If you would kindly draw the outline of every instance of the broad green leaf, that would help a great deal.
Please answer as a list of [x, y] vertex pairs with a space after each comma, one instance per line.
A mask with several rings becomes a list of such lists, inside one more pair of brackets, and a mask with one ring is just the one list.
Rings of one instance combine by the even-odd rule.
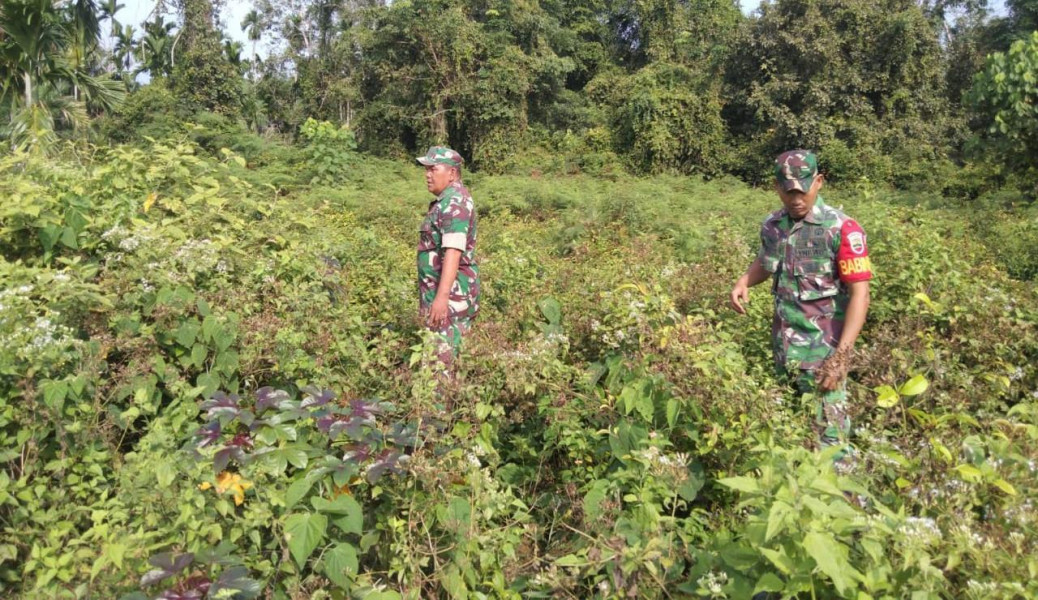
[[688, 466], [689, 476], [677, 489], [678, 494], [685, 500], [690, 502], [694, 500], [707, 481], [702, 465], [698, 462], [694, 462]]
[[915, 396], [921, 394], [927, 390], [929, 383], [925, 377], [921, 374], [913, 377], [902, 385], [899, 391], [901, 395], [908, 396]]
[[592, 523], [598, 520], [602, 513], [601, 504], [605, 500], [609, 486], [609, 480], [595, 480], [584, 498], [583, 507], [586, 523]]
[[305, 451], [296, 447], [287, 447], [274, 452], [279, 453], [282, 458], [290, 464], [298, 469], [304, 469], [308, 463], [308, 458]]
[[971, 465], [965, 464], [961, 464], [954, 467], [954, 470], [960, 474], [965, 480], [972, 482], [978, 482], [982, 480], [983, 476], [980, 470]]
[[359, 563], [356, 548], [348, 543], [340, 543], [325, 554], [323, 558], [325, 575], [334, 583], [345, 590], [350, 590], [352, 583], [352, 577], [359, 573]]
[[785, 585], [781, 578], [772, 573], [766, 573], [760, 577], [755, 585], [753, 592], [755, 595], [761, 592], [780, 592], [784, 589]]
[[55, 381], [46, 381], [43, 385], [43, 394], [45, 404], [53, 410], [60, 412], [64, 406], [65, 399], [68, 392], [68, 384], [65, 380], [59, 381]]
[[205, 372], [198, 375], [195, 382], [196, 386], [204, 388], [203, 395], [205, 396], [209, 396], [219, 390], [221, 383], [219, 376], [213, 373]]
[[209, 342], [213, 341], [215, 333], [219, 331], [221, 327], [217, 318], [211, 314], [207, 314], [203, 319], [201, 331], [204, 341]]
[[747, 493], [760, 493], [760, 486], [758, 480], [748, 477], [740, 476], [738, 477], [723, 478], [718, 480], [718, 483], [735, 490]]
[[204, 344], [196, 343], [191, 350], [191, 364], [197, 368], [202, 368], [208, 355], [208, 349]]
[[669, 398], [666, 403], [666, 416], [668, 427], [674, 427], [677, 421], [680, 405], [676, 398]]
[[874, 391], [877, 392], [878, 396], [876, 400], [877, 405], [882, 408], [890, 408], [896, 405], [900, 399], [900, 397], [896, 390], [890, 386], [885, 385], [877, 387]]
[[360, 504], [350, 495], [343, 494], [330, 501], [323, 498], [316, 497], [312, 499], [311, 503], [318, 512], [337, 515], [332, 522], [346, 533], [363, 534], [363, 510]]
[[304, 477], [291, 484], [286, 493], [285, 502], [286, 502], [285, 511], [289, 510], [295, 506], [311, 489], [314, 483], [309, 477]]
[[1012, 496], [1016, 496], [1017, 492], [1013, 486], [1007, 481], [1001, 478], [999, 478], [991, 483], [1007, 494]]
[[297, 565], [302, 568], [311, 554], [317, 547], [325, 536], [328, 521], [326, 515], [311, 513], [299, 513], [288, 516], [285, 523], [285, 538], [290, 551]]
[[930, 437], [929, 440], [931, 445], [946, 462], [950, 463], [954, 461], [954, 457], [948, 448], [942, 443], [934, 437]]
[[175, 478], [175, 471], [168, 460], [162, 460], [155, 468], [156, 479], [160, 487], [169, 487]]
[[654, 414], [654, 407], [650, 386], [646, 386], [642, 393], [637, 396], [635, 407], [644, 420], [649, 423], [653, 422]]
[[792, 506], [781, 501], [775, 501], [769, 512], [765, 537], [765, 542], [769, 541], [775, 536], [779, 534], [785, 529], [788, 518], [793, 512]]
[[855, 576], [860, 579], [860, 575], [851, 566], [845, 557], [842, 546], [829, 535], [812, 531], [806, 534], [802, 546], [817, 564], [821, 571], [831, 579], [839, 592], [843, 594], [853, 586]]
[[760, 555], [758, 551], [751, 547], [740, 544], [730, 543], [721, 548], [720, 553], [721, 557], [725, 563], [734, 568], [741, 571], [748, 570], [758, 563]]
[[538, 302], [538, 306], [546, 320], [551, 324], [556, 325], [561, 322], [561, 306], [559, 302], [553, 298], [548, 297], [543, 299]]
[[201, 327], [196, 319], [192, 318], [181, 323], [180, 327], [178, 327], [174, 334], [176, 340], [179, 345], [185, 348], [192, 348]]
[[452, 564], [443, 571], [442, 579], [443, 585], [447, 592], [449, 598], [463, 600], [468, 598], [468, 588], [462, 575], [458, 567]]

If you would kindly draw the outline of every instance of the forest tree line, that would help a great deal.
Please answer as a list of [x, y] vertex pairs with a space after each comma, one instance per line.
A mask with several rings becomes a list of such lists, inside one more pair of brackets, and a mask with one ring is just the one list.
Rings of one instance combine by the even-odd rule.
[[[616, 168], [637, 173], [729, 174], [759, 182], [772, 155], [791, 146], [815, 148], [832, 179], [891, 183], [967, 199], [1006, 184], [1032, 191], [1038, 178], [1038, 1], [1008, 0], [1003, 15], [994, 15], [984, 0], [781, 0], [765, 3], [747, 17], [733, 0], [402, 0], [390, 3], [379, 0], [258, 0], [243, 22], [220, 24], [220, 1], [174, 0], [159, 3], [140, 31], [121, 23], [119, 0], [6, 0], [0, 9], [0, 117], [5, 146], [45, 149], [60, 138], [130, 141], [182, 133], [186, 122], [232, 134], [221, 139], [248, 156], [248, 136], [297, 136], [308, 117], [347, 127], [362, 151], [384, 156], [408, 156], [434, 142], [457, 148], [475, 168], [496, 172], [563, 155], [567, 169], [594, 173]], [[243, 30], [248, 43], [230, 40], [226, 30]]]

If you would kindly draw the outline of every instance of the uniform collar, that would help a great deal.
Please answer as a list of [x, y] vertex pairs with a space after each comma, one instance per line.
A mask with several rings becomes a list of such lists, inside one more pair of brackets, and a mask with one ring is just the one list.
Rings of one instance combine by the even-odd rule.
[[[823, 224], [824, 220], [824, 213], [827, 206], [820, 195], [816, 197], [816, 201], [811, 210], [801, 221], [815, 225]], [[791, 226], [795, 225], [797, 221], [793, 220], [787, 209], [783, 208], [782, 213], [783, 216]]]
[[820, 195], [816, 197], [816, 201], [812, 208], [811, 212], [804, 217], [804, 220], [809, 223], [816, 225], [822, 224], [824, 219], [823, 216], [824, 210], [826, 206], [821, 196]]
[[433, 202], [437, 202], [442, 200], [450, 195], [454, 192], [459, 190], [464, 186], [460, 181], [455, 181], [448, 185], [437, 197]]

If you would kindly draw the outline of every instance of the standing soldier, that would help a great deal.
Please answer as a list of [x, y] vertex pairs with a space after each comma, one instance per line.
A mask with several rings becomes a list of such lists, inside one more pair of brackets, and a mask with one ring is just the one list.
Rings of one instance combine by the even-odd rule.
[[462, 157], [452, 149], [434, 145], [425, 155], [415, 159], [425, 167], [425, 179], [428, 191], [437, 197], [430, 203], [421, 226], [417, 252], [419, 307], [428, 329], [436, 333], [440, 339], [437, 356], [445, 371], [449, 370], [460, 347], [461, 339], [470, 329], [479, 309], [479, 272], [474, 253], [477, 233], [477, 222], [472, 197], [461, 181]]
[[841, 211], [827, 205], [818, 194], [823, 184], [823, 176], [818, 173], [816, 156], [808, 150], [792, 150], [777, 157], [775, 167], [776, 190], [784, 207], [764, 219], [761, 229], [761, 250], [746, 273], [739, 278], [730, 294], [731, 307], [744, 315], [749, 288], [771, 278], [775, 304], [772, 331], [774, 358], [779, 372], [794, 377], [799, 392], [816, 394], [815, 426], [822, 446], [841, 445], [836, 461], [846, 456], [851, 423], [847, 410], [846, 376], [853, 347], [865, 321], [869, 303], [869, 281], [872, 275], [865, 234], [860, 226]]

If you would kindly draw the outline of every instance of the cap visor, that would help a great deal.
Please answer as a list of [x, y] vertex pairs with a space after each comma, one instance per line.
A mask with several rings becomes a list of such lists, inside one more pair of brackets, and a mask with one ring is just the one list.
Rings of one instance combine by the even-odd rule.
[[800, 179], [782, 180], [779, 183], [784, 192], [793, 191], [807, 192], [813, 183], [813, 177]]
[[416, 161], [421, 164], [425, 166], [431, 166], [436, 164], [434, 161], [424, 156], [420, 157], [416, 157]]

